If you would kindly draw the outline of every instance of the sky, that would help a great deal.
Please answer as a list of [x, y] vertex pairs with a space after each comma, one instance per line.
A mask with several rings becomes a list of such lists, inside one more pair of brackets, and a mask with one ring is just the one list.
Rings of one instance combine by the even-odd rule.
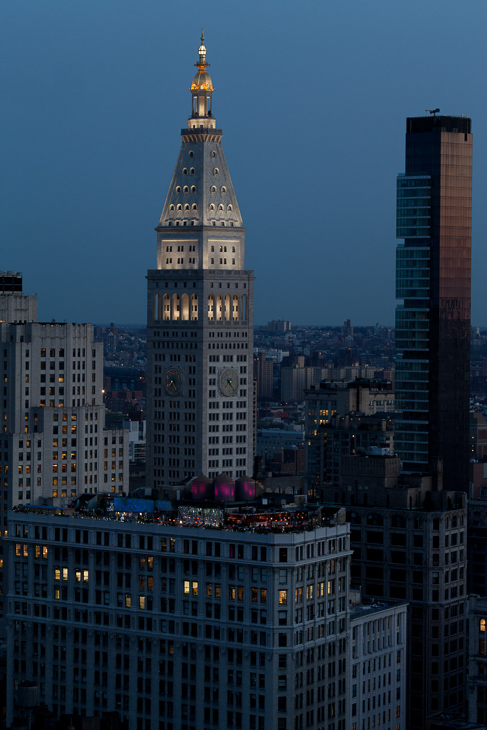
[[3, 0], [0, 10], [0, 227], [0, 269], [22, 271], [25, 292], [39, 294], [39, 319], [82, 322], [144, 324], [146, 316], [146, 270], [156, 266], [156, 226], [160, 216], [191, 107], [190, 87], [202, 26], [214, 88], [213, 109], [218, 127], [223, 128], [223, 146], [246, 229], [246, 268], [255, 270], [255, 324], [285, 318], [297, 325], [337, 325], [350, 318], [355, 325], [394, 324], [395, 238], [395, 179], [404, 169], [405, 117], [425, 115], [425, 109], [440, 108], [442, 114], [471, 116], [474, 132], [472, 325], [487, 326], [486, 274], [487, 270], [487, 42], [487, 1], [471, 0], [460, 7], [457, 0], [207, 0], [203, 3], [192, 0]]

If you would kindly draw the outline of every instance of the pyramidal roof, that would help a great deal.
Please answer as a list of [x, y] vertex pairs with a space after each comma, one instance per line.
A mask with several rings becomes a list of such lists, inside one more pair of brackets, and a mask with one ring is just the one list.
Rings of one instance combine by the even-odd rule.
[[221, 143], [221, 130], [202, 130], [197, 134], [189, 134], [193, 130], [183, 130], [183, 141], [164, 206], [159, 223], [160, 227], [177, 226], [208, 226], [243, 227], [242, 218]]
[[194, 65], [198, 68], [190, 89], [192, 96], [192, 114], [188, 121], [188, 127], [181, 132], [182, 140], [181, 148], [159, 223], [159, 227], [194, 226], [243, 227], [243, 222], [221, 143], [222, 130], [216, 128], [216, 122], [212, 113], [213, 84], [207, 71], [206, 50], [202, 33], [198, 62]]

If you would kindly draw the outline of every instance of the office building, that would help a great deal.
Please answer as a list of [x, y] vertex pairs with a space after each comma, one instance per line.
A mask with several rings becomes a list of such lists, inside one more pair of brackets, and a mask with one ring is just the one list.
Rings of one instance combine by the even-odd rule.
[[[467, 637], [466, 536], [467, 517], [465, 493], [434, 489], [436, 477], [401, 473], [401, 462], [397, 456], [369, 455], [342, 456], [339, 502], [347, 505], [347, 518], [351, 523], [351, 545], [353, 549], [352, 576], [353, 584], [361, 587], [364, 596], [378, 600], [405, 600], [409, 602], [407, 656], [408, 688], [408, 709], [407, 728], [423, 729], [431, 718], [442, 713], [455, 713], [463, 711], [466, 700], [465, 674]], [[324, 485], [322, 490], [330, 505], [335, 499], [337, 487]]]
[[358, 413], [340, 416], [336, 413], [317, 426], [315, 419], [308, 410], [307, 414], [309, 429], [305, 436], [305, 455], [308, 498], [322, 500], [331, 494], [327, 491], [321, 491], [323, 487], [335, 486], [334, 500], [339, 501], [340, 495], [342, 456], [359, 453], [386, 454], [393, 453], [394, 434], [392, 420], [378, 415], [365, 415]]
[[[351, 727], [347, 688], [351, 662], [349, 635], [350, 528], [342, 508], [313, 512], [252, 504], [253, 512], [231, 505], [196, 503], [160, 517], [147, 512], [139, 522], [117, 520], [116, 498], [112, 508], [97, 519], [29, 508], [10, 513], [9, 558], [11, 585], [9, 600], [7, 726], [11, 725], [19, 684], [27, 680], [37, 685], [38, 697], [58, 718], [62, 714], [91, 716], [116, 710], [131, 730], [229, 730], [292, 730], [300, 728], [347, 730]], [[387, 642], [375, 651], [391, 654], [372, 673], [395, 672], [388, 689], [396, 688], [397, 651], [405, 651], [396, 641], [395, 626], [385, 627]], [[142, 500], [131, 501], [131, 509], [143, 513]], [[383, 727], [403, 730], [393, 722]], [[374, 659], [375, 654], [364, 647], [365, 654]], [[224, 486], [217, 480], [214, 494]]]
[[[67, 505], [70, 499], [81, 493], [95, 494], [102, 491], [120, 493], [128, 490], [128, 437], [123, 430], [105, 430], [105, 407], [103, 403], [103, 344], [93, 342], [93, 325], [37, 321], [37, 297], [23, 294], [21, 273], [15, 272], [1, 272], [0, 277], [0, 373], [3, 386], [3, 396], [0, 401], [0, 468], [2, 507], [0, 514], [0, 529], [2, 537], [8, 532], [7, 511], [14, 505], [44, 504], [54, 506]], [[0, 569], [0, 602], [1, 606], [2, 573]]]
[[351, 591], [351, 612], [350, 623], [351, 645], [351, 659], [349, 667], [349, 681], [348, 702], [350, 706], [350, 730], [360, 730], [364, 728], [392, 728], [402, 730], [407, 727], [405, 706], [407, 669], [406, 664], [407, 616], [408, 603], [403, 601], [363, 603], [359, 591]]
[[396, 407], [403, 414], [396, 422], [395, 445], [407, 471], [436, 473], [438, 461], [443, 461], [443, 482], [447, 490], [468, 490], [469, 383], [470, 331], [471, 230], [472, 148], [471, 120], [465, 117], [434, 116], [407, 119], [405, 174], [397, 176], [397, 237], [405, 241], [397, 247], [396, 296], [401, 302], [396, 309]]
[[157, 230], [157, 268], [148, 272], [147, 367], [147, 464], [149, 485], [153, 487], [177, 484], [202, 473], [212, 478], [223, 472], [234, 478], [253, 472], [253, 272], [244, 270], [245, 230], [222, 147], [222, 130], [217, 128], [212, 106], [213, 84], [207, 69], [206, 50], [202, 38], [196, 72], [191, 85], [192, 107], [186, 127], [181, 131], [182, 145]]

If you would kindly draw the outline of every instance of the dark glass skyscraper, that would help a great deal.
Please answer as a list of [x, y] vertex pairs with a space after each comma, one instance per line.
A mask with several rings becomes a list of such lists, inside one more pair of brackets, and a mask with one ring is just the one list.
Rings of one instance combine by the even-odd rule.
[[443, 472], [444, 489], [468, 491], [469, 379], [471, 250], [471, 208], [472, 152], [471, 120], [467, 117], [434, 116], [407, 119], [406, 148], [406, 171], [397, 178], [397, 237], [405, 240], [397, 247], [396, 297], [404, 301], [396, 308], [396, 406], [403, 414], [396, 422], [395, 448], [403, 462], [404, 471]]

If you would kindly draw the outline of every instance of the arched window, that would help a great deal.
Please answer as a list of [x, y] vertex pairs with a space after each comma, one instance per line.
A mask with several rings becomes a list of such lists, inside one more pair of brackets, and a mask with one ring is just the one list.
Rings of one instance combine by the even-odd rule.
[[189, 298], [188, 294], [184, 293], [181, 298], [181, 320], [185, 321], [189, 320]]
[[174, 211], [175, 209], [175, 207], [172, 203], [169, 208], [170, 211]]
[[177, 194], [181, 193], [181, 188], [182, 187], [178, 186], [176, 188], [176, 193], [179, 193]]
[[238, 295], [235, 294], [233, 297], [233, 318], [234, 322], [239, 320], [239, 299]]
[[211, 193], [215, 193], [217, 189], [215, 185], [211, 186], [210, 191]]
[[180, 211], [182, 210], [182, 205], [180, 204], [177, 205], [177, 210]]
[[214, 321], [215, 317], [214, 302], [214, 296], [215, 295], [211, 294], [208, 297], [208, 320], [213, 321]]
[[184, 210], [190, 210], [190, 206], [189, 204], [185, 204], [184, 206]]
[[169, 294], [165, 293], [163, 297], [163, 319], [166, 320], [170, 320], [170, 298]]
[[219, 212], [220, 211], [223, 211], [224, 209], [224, 207], [221, 203], [218, 207]]
[[198, 320], [198, 295], [196, 294], [192, 294], [191, 299], [191, 320], [194, 321]]
[[192, 193], [196, 193], [196, 186], [192, 185], [194, 186], [191, 186], [191, 191]]
[[218, 168], [214, 168], [213, 173], [214, 175], [218, 175], [219, 174], [219, 170]]
[[153, 319], [156, 321], [160, 321], [161, 317], [161, 298], [160, 294], [156, 293], [154, 297], [153, 308]]
[[172, 297], [172, 320], [177, 322], [180, 318], [180, 313], [179, 298], [178, 294], [174, 293]]
[[213, 158], [216, 157], [216, 151], [213, 150], [211, 153], [211, 157]]
[[221, 193], [224, 194], [227, 192], [226, 189], [225, 185], [224, 187], [223, 185], [221, 188]]
[[225, 320], [230, 322], [231, 318], [231, 297], [228, 293], [225, 297]]
[[228, 212], [229, 211], [233, 211], [233, 207], [230, 203], [227, 207]]
[[194, 156], [194, 152], [193, 151], [189, 151], [189, 157], [192, 158]]
[[188, 172], [187, 168], [183, 168], [182, 173], [184, 174], [182, 175], [187, 175], [188, 173]]
[[190, 170], [190, 174], [193, 175], [195, 174], [195, 169], [192, 167]]
[[197, 210], [197, 204], [195, 203], [192, 204], [192, 209], [195, 210]]
[[217, 302], [216, 319], [218, 321], [223, 321], [223, 298], [221, 294], [218, 294], [217, 297], [216, 304]]
[[209, 209], [210, 211], [214, 211], [215, 210], [215, 206], [213, 203], [209, 205]]
[[184, 186], [183, 191], [185, 193], [189, 193], [189, 188], [188, 186]]

